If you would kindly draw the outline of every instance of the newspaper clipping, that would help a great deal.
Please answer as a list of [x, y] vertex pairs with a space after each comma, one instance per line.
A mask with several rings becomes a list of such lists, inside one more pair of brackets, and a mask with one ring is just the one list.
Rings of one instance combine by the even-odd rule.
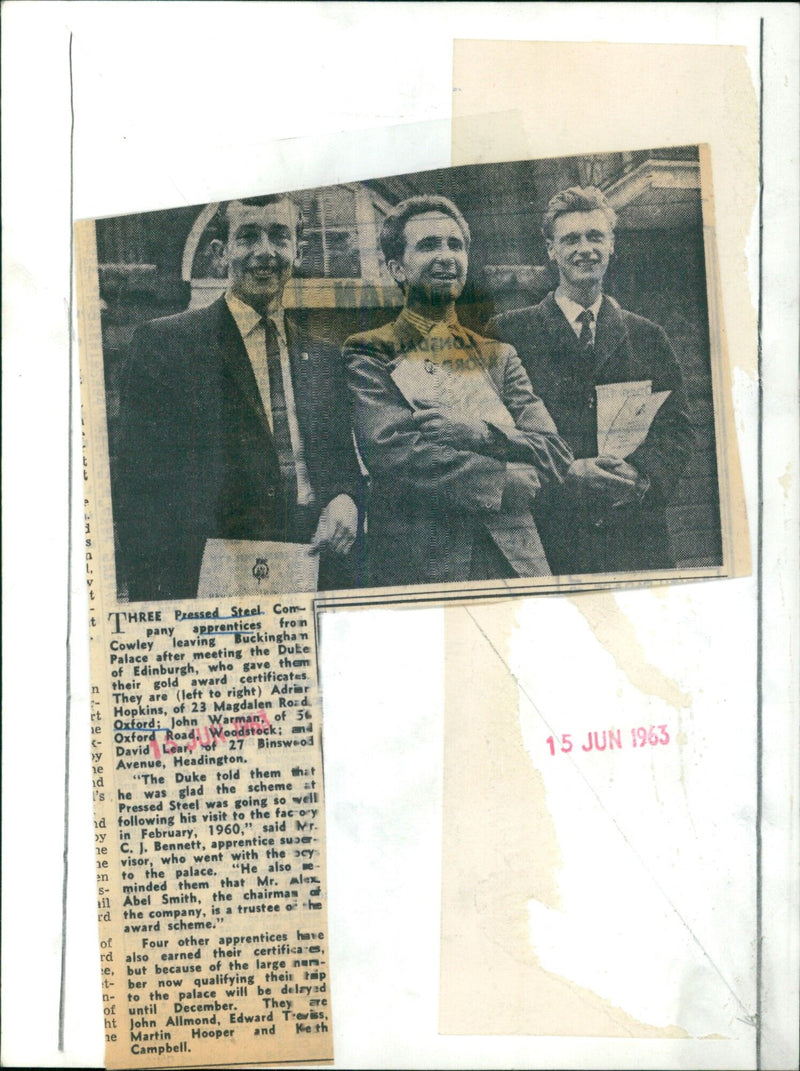
[[92, 646], [92, 726], [98, 897], [108, 1067], [145, 1067], [330, 1060], [333, 1055], [325, 881], [325, 809], [315, 612], [322, 605], [471, 600], [505, 595], [734, 574], [748, 568], [736, 469], [720, 432], [729, 414], [715, 293], [707, 151], [688, 147], [462, 167], [296, 192], [234, 196], [228, 201], [77, 224], [86, 496], [86, 555]]
[[[101, 342], [93, 225], [79, 225], [86, 499], [86, 558], [89, 589], [92, 667], [92, 764], [96, 819], [97, 877], [107, 1061], [109, 1067], [172, 1066], [329, 1059], [332, 1052], [325, 893], [324, 803], [314, 614], [309, 596], [276, 596], [267, 582], [260, 597], [131, 605], [115, 598], [104, 419], [102, 366], [86, 359]], [[258, 557], [252, 588], [269, 578], [269, 562]]]

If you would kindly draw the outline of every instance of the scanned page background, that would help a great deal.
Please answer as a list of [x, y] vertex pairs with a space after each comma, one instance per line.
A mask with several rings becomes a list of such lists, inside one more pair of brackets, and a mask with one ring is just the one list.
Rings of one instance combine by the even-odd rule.
[[[746, 44], [749, 69], [758, 65], [758, 16], [766, 15], [765, 98], [785, 110], [767, 129], [768, 211], [765, 220], [765, 381], [769, 427], [765, 493], [767, 630], [765, 678], [769, 775], [765, 780], [765, 918], [766, 1067], [796, 1063], [796, 889], [787, 836], [796, 784], [797, 720], [786, 707], [792, 676], [786, 657], [796, 646], [794, 604], [795, 544], [784, 527], [797, 511], [796, 447], [774, 450], [797, 433], [793, 316], [796, 226], [796, 164], [786, 147], [797, 100], [796, 13], [780, 5], [537, 5], [424, 5], [424, 35], [417, 5], [193, 5], [190, 20], [183, 5], [18, 4], [4, 10], [6, 55], [5, 88], [15, 90], [4, 111], [5, 187], [6, 306], [5, 407], [14, 451], [5, 450], [6, 541], [7, 655], [5, 706], [4, 1057], [7, 1063], [82, 1065], [99, 1061], [102, 1048], [91, 816], [85, 583], [78, 554], [73, 587], [72, 675], [66, 680], [66, 442], [70, 174], [69, 33], [74, 30], [76, 217], [211, 199], [233, 189], [286, 188], [448, 164], [453, 38], [624, 39]], [[439, 611], [374, 612], [327, 615], [322, 624], [329, 838], [328, 854], [348, 861], [328, 874], [336, 999], [335, 1045], [341, 1064], [476, 1066], [662, 1066], [674, 1057], [673, 1040], [638, 1043], [511, 1038], [440, 1038], [437, 1033], [441, 820], [443, 615]], [[64, 696], [72, 691], [69, 925], [65, 1053], [58, 1052], [63, 816]], [[269, 16], [298, 47], [274, 50], [270, 59], [293, 88], [274, 110], [235, 105], [235, 100], [263, 100], [261, 69], [236, 58]], [[735, 376], [734, 393], [751, 527], [756, 521], [756, 384], [751, 375]], [[738, 629], [755, 630], [753, 580], [729, 583], [746, 594], [733, 609], [707, 586], [693, 595], [700, 616], [721, 638]], [[403, 77], [386, 75], [387, 18], [392, 40], [403, 55]], [[82, 493], [75, 449], [75, 545], [80, 546]], [[316, 136], [313, 152], [301, 140], [264, 152], [275, 139]], [[386, 133], [387, 125], [437, 119], [421, 129]], [[751, 294], [758, 233], [749, 230]], [[669, 644], [669, 634], [655, 628], [647, 642]], [[42, 198], [37, 174], [52, 182], [52, 196]], [[706, 687], [726, 676], [726, 666], [715, 665]], [[699, 1067], [697, 1047], [685, 1051], [685, 1064]], [[372, 760], [364, 758], [364, 733], [370, 741]], [[714, 140], [696, 133], [680, 140]]]
[[[752, 582], [709, 594], [675, 589], [573, 596], [571, 607], [551, 600], [531, 607], [449, 612], [446, 619], [447, 679], [444, 788], [441, 1028], [444, 1033], [538, 1033], [738, 1039], [739, 1045], [709, 1059], [746, 1065], [755, 1058], [757, 952], [746, 935], [756, 933], [756, 787], [751, 756], [756, 753], [756, 684], [743, 668], [756, 635], [740, 632], [720, 646], [706, 608], [730, 603], [752, 622], [755, 592]], [[618, 137], [635, 146], [657, 127], [676, 146], [692, 136], [708, 139], [716, 180], [703, 190], [713, 344], [720, 349], [732, 337], [740, 382], [756, 375], [757, 314], [748, 289], [743, 250], [757, 195], [757, 99], [743, 48], [457, 41], [454, 54], [454, 160], [525, 154], [535, 145], [567, 151], [582, 136], [598, 152]], [[722, 189], [721, 292], [715, 293], [716, 189]], [[723, 400], [718, 429], [735, 459], [732, 410]], [[732, 530], [747, 525], [740, 488], [730, 508]], [[664, 648], [653, 642], [654, 630], [672, 639]], [[565, 754], [559, 741], [566, 732], [575, 748]], [[505, 123], [494, 127], [490, 112], [505, 113]]]

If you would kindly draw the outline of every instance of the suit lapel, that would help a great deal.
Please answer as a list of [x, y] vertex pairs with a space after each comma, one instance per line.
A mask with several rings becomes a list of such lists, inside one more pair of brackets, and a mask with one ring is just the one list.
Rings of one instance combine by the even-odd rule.
[[601, 370], [619, 349], [627, 337], [627, 332], [620, 308], [616, 301], [606, 295], [602, 301], [598, 316], [594, 354], [595, 360], [595, 366], [598, 376]]
[[554, 351], [563, 354], [564, 361], [575, 371], [579, 363], [583, 359], [578, 340], [571, 326], [558, 305], [555, 301], [553, 291], [541, 303], [542, 314], [545, 326], [554, 341]]
[[306, 439], [309, 434], [313, 409], [312, 386], [311, 380], [312, 364], [307, 341], [301, 334], [295, 324], [285, 318], [285, 330], [290, 364], [295, 410], [302, 437]]
[[271, 441], [271, 432], [251, 363], [243, 339], [223, 297], [216, 302], [218, 319], [217, 328], [214, 336], [219, 350], [221, 360], [229, 370], [240, 391], [245, 403], [254, 411], [267, 436]]

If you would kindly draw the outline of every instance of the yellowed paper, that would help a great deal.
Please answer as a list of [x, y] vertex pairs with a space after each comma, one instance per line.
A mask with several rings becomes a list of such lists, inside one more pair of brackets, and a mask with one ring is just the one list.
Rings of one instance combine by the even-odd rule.
[[509, 670], [515, 613], [510, 605], [476, 611], [448, 612], [445, 728], [443, 893], [440, 1028], [443, 1033], [581, 1035], [612, 1037], [685, 1037], [681, 1028], [643, 1023], [586, 988], [544, 969], [532, 946], [530, 902], [556, 912], [563, 906], [558, 880], [562, 854], [543, 780], [525, 749], [521, 730], [517, 681]]
[[[692, 714], [692, 698], [644, 656], [635, 627], [611, 594], [573, 597], [592, 630], [587, 634], [572, 621], [561, 634], [552, 626], [559, 613], [548, 613], [550, 650], [561, 641], [560, 658], [540, 665], [536, 629], [520, 629], [510, 610], [449, 611], [447, 625], [447, 699], [443, 820], [441, 1031], [446, 1034], [565, 1034], [574, 1036], [693, 1037], [746, 1036], [754, 1024], [754, 964], [720, 967], [721, 949], [710, 956], [702, 941], [716, 930], [707, 919], [702, 933], [682, 931], [675, 918], [698, 909], [691, 899], [664, 907], [663, 889], [639, 884], [643, 854], [627, 850], [648, 840], [638, 823], [653, 808], [652, 838], [692, 814], [690, 770], [700, 771], [707, 755]], [[701, 152], [712, 375], [717, 393], [717, 465], [729, 481], [721, 512], [734, 575], [748, 575], [750, 559], [732, 404], [730, 364], [740, 377], [754, 374], [756, 347], [755, 316], [746, 273], [745, 246], [756, 196], [757, 152], [756, 101], [743, 50], [723, 47], [457, 40], [454, 52], [453, 161], [527, 158], [533, 153], [581, 154], [572, 185], [604, 187], [635, 228], [636, 204], [656, 201], [692, 184], [667, 148], [658, 167], [640, 168], [633, 150], [614, 184], [604, 178], [604, 155], [616, 147], [651, 144], [656, 131], [663, 146], [708, 143]], [[618, 961], [634, 979], [637, 940], [615, 916], [624, 903], [631, 926], [674, 928], [666, 950], [642, 929], [640, 991], [612, 967]], [[673, 868], [686, 850], [692, 860], [711, 853], [713, 841], [701, 819], [674, 848]], [[728, 788], [727, 829], [732, 838], [751, 799]], [[632, 692], [605, 682], [607, 652], [635, 687]], [[616, 255], [624, 256], [625, 235], [618, 233]], [[649, 234], [655, 250], [663, 236], [656, 228]], [[746, 761], [749, 744], [741, 743], [736, 759]], [[716, 896], [724, 884], [708, 876]], [[754, 908], [743, 889], [744, 914]], [[565, 686], [555, 687], [561, 666]], [[620, 834], [628, 848], [613, 844]]]
[[104, 391], [93, 223], [77, 225], [84, 403], [84, 467], [86, 482], [86, 562], [90, 597], [92, 681], [92, 764], [106, 1067], [172, 1067], [329, 1060], [333, 1054], [325, 881], [324, 803], [314, 610], [309, 596], [268, 595], [185, 602], [119, 603], [115, 593]]
[[[620, 613], [607, 612], [605, 604], [615, 596], [582, 594], [541, 611], [500, 606], [448, 611], [446, 626], [448, 667], [446, 679], [440, 1023], [442, 1034], [562, 1035], [591, 1037], [753, 1039], [754, 976], [748, 943], [731, 940], [752, 911], [752, 830], [738, 810], [736, 784], [718, 784], [721, 769], [746, 771], [752, 727], [739, 711], [732, 718], [727, 755], [708, 743], [713, 706], [686, 693], [641, 654]], [[525, 638], [537, 618], [548, 622], [548, 639], [561, 651], [561, 659], [541, 659]], [[587, 621], [606, 644], [592, 652]], [[719, 821], [726, 821], [727, 849], [719, 848]], [[683, 669], [682, 678], [692, 680], [700, 674]], [[713, 802], [707, 798], [711, 783], [717, 783]]]

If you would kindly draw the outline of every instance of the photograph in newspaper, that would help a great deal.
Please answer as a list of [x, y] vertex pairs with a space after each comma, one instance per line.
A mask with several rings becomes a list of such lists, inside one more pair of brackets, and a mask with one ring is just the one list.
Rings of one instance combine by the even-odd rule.
[[620, 580], [730, 575], [733, 543], [728, 472], [720, 438], [720, 341], [704, 227], [704, 154], [696, 146], [472, 166], [96, 221], [117, 595], [122, 602], [295, 591], [335, 593], [339, 602], [428, 598], [590, 587]]
[[92, 645], [92, 730], [100, 927], [108, 1067], [330, 1060], [333, 1056], [326, 894], [323, 769], [315, 613], [323, 605], [463, 600], [656, 580], [726, 576], [735, 572], [729, 442], [724, 441], [725, 384], [709, 235], [706, 149], [689, 147], [452, 168], [297, 192], [234, 196], [222, 202], [79, 223], [76, 227], [86, 493], [86, 551]]

